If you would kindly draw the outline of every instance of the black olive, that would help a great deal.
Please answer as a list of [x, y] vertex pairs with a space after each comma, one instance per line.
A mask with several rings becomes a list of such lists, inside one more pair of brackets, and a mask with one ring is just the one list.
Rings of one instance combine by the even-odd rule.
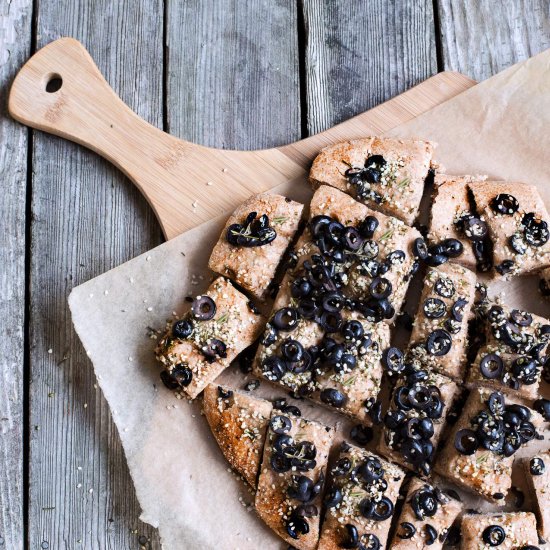
[[441, 329], [435, 329], [429, 336], [426, 343], [426, 349], [430, 355], [439, 356], [443, 356], [447, 354], [450, 350], [452, 346], [452, 338], [450, 334], [445, 330]]
[[428, 256], [428, 248], [426, 243], [424, 239], [419, 237], [414, 240], [413, 244], [413, 252], [414, 256], [421, 260], [425, 260]]
[[518, 549], [521, 550], [540, 550], [540, 548], [536, 546], [530, 545], [525, 545]]
[[475, 217], [471, 217], [464, 222], [463, 230], [465, 235], [471, 240], [475, 242], [477, 241], [481, 241], [487, 236], [488, 232], [488, 228], [486, 222], [480, 219]]
[[364, 446], [368, 444], [373, 438], [373, 428], [369, 427], [359, 424], [352, 427], [350, 432], [350, 436], [352, 440], [360, 446]]
[[533, 320], [532, 316], [530, 313], [518, 310], [519, 309], [512, 309], [510, 316], [511, 320], [517, 325], [522, 327], [531, 325]]
[[505, 215], [513, 215], [519, 208], [519, 204], [517, 200], [513, 195], [504, 193], [500, 193], [493, 198], [490, 202], [490, 206], [496, 214]]
[[340, 544], [340, 547], [347, 549], [356, 549], [359, 545], [359, 536], [357, 528], [351, 524], [345, 524], [344, 526], [345, 532], [343, 540]]
[[342, 325], [343, 321], [340, 312], [335, 312], [323, 311], [320, 316], [318, 320], [319, 325], [328, 333], [333, 333], [339, 331]]
[[312, 492], [314, 483], [311, 479], [303, 475], [293, 476], [293, 484], [288, 487], [287, 492], [288, 496], [293, 499], [297, 500], [301, 502], [308, 502], [312, 500]]
[[430, 253], [425, 260], [426, 264], [431, 267], [436, 267], [441, 265], [447, 262], [449, 258], [445, 255], [441, 254], [434, 254]]
[[272, 417], [270, 421], [270, 427], [273, 432], [280, 435], [288, 433], [292, 428], [292, 424], [291, 420], [287, 416], [281, 415], [277, 415]]
[[401, 264], [405, 261], [406, 257], [406, 255], [404, 251], [400, 250], [394, 250], [388, 254], [385, 261], [390, 267], [394, 265]]
[[450, 279], [442, 278], [438, 278], [434, 285], [434, 289], [436, 293], [445, 298], [452, 298], [456, 291], [453, 283]]
[[160, 372], [160, 376], [161, 380], [167, 389], [171, 390], [175, 390], [179, 388], [181, 386], [180, 385], [176, 379], [167, 372], [167, 371], [164, 370]]
[[457, 239], [452, 238], [448, 238], [441, 242], [443, 247], [445, 255], [451, 258], [459, 257], [463, 252], [464, 249], [462, 243]]
[[349, 473], [352, 466], [351, 460], [347, 457], [341, 457], [336, 463], [332, 470], [332, 475], [336, 477], [341, 477]]
[[341, 490], [335, 485], [329, 487], [326, 492], [324, 498], [324, 503], [326, 507], [331, 508], [336, 506], [342, 501], [343, 497]]
[[424, 301], [423, 308], [424, 313], [428, 318], [433, 319], [437, 319], [443, 317], [446, 313], [446, 305], [441, 299], [437, 298], [429, 297]]
[[354, 227], [347, 227], [345, 231], [343, 236], [344, 242], [345, 247], [349, 250], [354, 251], [358, 250], [361, 246], [363, 242], [363, 238], [360, 233], [359, 230]]
[[528, 213], [523, 216], [522, 223], [524, 227], [524, 237], [528, 244], [535, 247], [538, 247], [542, 246], [548, 242], [550, 235], [547, 222], [541, 219], [535, 213]]
[[208, 363], [213, 363], [219, 358], [227, 358], [227, 351], [226, 344], [220, 340], [215, 338], [212, 338], [207, 341], [207, 343], [200, 348], [201, 352], [205, 358]]
[[501, 526], [497, 525], [491, 525], [483, 530], [482, 537], [483, 541], [490, 546], [498, 546], [502, 544], [506, 538], [506, 532]]
[[272, 325], [268, 323], [260, 341], [261, 344], [265, 346], [269, 346], [275, 342], [277, 337], [277, 331]]
[[360, 510], [363, 516], [374, 521], [385, 521], [393, 515], [394, 507], [393, 502], [387, 497], [383, 496], [379, 501], [372, 501], [367, 499], [363, 499], [360, 504]]
[[340, 408], [344, 406], [347, 401], [347, 397], [339, 391], [331, 388], [327, 388], [322, 390], [320, 394], [320, 398], [322, 402], [336, 408]]
[[438, 533], [436, 529], [430, 524], [426, 524], [424, 528], [425, 532], [425, 535], [426, 545], [429, 546], [433, 544], [437, 541]]
[[466, 455], [473, 455], [479, 446], [479, 442], [475, 432], [469, 429], [463, 429], [456, 432], [454, 444], [457, 451], [461, 454]]
[[286, 434], [281, 434], [274, 440], [273, 445], [273, 449], [275, 453], [279, 453], [283, 454], [288, 450], [293, 448], [294, 442], [293, 438]]
[[481, 358], [479, 366], [480, 372], [484, 378], [489, 379], [501, 379], [504, 369], [504, 364], [500, 356], [495, 354], [487, 354]]
[[372, 423], [375, 425], [378, 425], [382, 423], [382, 404], [380, 401], [376, 401], [367, 407], [367, 411]]
[[382, 479], [384, 475], [384, 470], [380, 462], [376, 457], [369, 457], [359, 466], [358, 471], [359, 474], [365, 482], [370, 483]]
[[392, 286], [391, 282], [387, 279], [382, 277], [376, 277], [370, 282], [369, 289], [370, 293], [374, 298], [379, 299], [386, 298], [390, 296], [392, 291]]
[[309, 531], [309, 525], [307, 521], [303, 518], [291, 515], [290, 519], [287, 521], [286, 530], [289, 536], [294, 539], [298, 539], [302, 535], [306, 535]]
[[514, 269], [515, 263], [511, 260], [505, 260], [500, 264], [496, 266], [495, 267], [496, 271], [501, 275], [505, 275], [509, 273]]
[[401, 522], [400, 525], [400, 531], [397, 532], [397, 537], [401, 539], [409, 539], [413, 537], [416, 533], [416, 529], [414, 525], [412, 523], [408, 522]]
[[172, 328], [172, 335], [176, 338], [182, 339], [186, 339], [190, 337], [193, 331], [193, 324], [191, 320], [186, 319], [182, 319], [175, 322]]
[[444, 323], [444, 327], [450, 334], [454, 335], [458, 334], [461, 330], [461, 323], [455, 319], [447, 319]]
[[427, 517], [432, 517], [437, 513], [438, 507], [438, 502], [434, 490], [429, 485], [425, 485], [416, 491], [411, 498], [411, 506], [418, 520], [422, 521]]
[[284, 331], [291, 331], [295, 329], [298, 323], [299, 315], [296, 309], [291, 307], [286, 307], [278, 310], [275, 314], [273, 318], [272, 322], [276, 329]]
[[534, 408], [537, 412], [543, 416], [545, 420], [550, 422], [550, 400], [541, 398], [542, 399], [537, 399], [534, 403]]
[[455, 301], [451, 309], [452, 315], [457, 322], [462, 322], [463, 318], [464, 309], [468, 303], [467, 299], [460, 298]]
[[270, 461], [270, 465], [274, 472], [279, 473], [284, 473], [290, 470], [292, 466], [289, 458], [283, 453], [276, 452], [272, 454]]
[[367, 533], [369, 534], [364, 535], [364, 541], [362, 545], [364, 550], [381, 550], [382, 545], [378, 537], [371, 533]]
[[401, 373], [404, 368], [404, 360], [403, 352], [399, 348], [395, 347], [392, 347], [385, 349], [382, 355], [382, 363], [390, 373]]
[[384, 420], [384, 424], [388, 429], [392, 430], [396, 430], [405, 421], [406, 417], [405, 413], [399, 410], [391, 410], [386, 413]]
[[182, 363], [175, 365], [170, 374], [180, 385], [186, 387], [191, 383], [193, 376], [192, 370], [188, 366], [186, 363]]
[[528, 248], [527, 244], [522, 235], [518, 233], [514, 233], [513, 235], [509, 237], [508, 242], [513, 251], [520, 255], [526, 254]]
[[194, 317], [202, 321], [206, 321], [211, 319], [215, 316], [216, 312], [216, 305], [214, 301], [211, 297], [206, 295], [202, 295], [197, 297], [194, 301], [192, 305], [192, 310]]
[[217, 387], [218, 392], [218, 396], [223, 399], [229, 399], [234, 396], [234, 392], [231, 390], [227, 389], [227, 390], [221, 386]]
[[500, 392], [492, 392], [488, 398], [487, 403], [489, 410], [493, 415], [498, 416], [502, 415], [509, 408], [505, 406], [505, 402], [503, 394]]
[[355, 341], [359, 341], [363, 337], [364, 331], [364, 327], [359, 321], [355, 320], [350, 320], [343, 324], [341, 331], [343, 336], [346, 340]]
[[535, 476], [539, 476], [543, 474], [545, 471], [545, 465], [544, 461], [540, 458], [539, 457], [535, 457], [530, 460], [529, 466], [530, 464], [530, 471], [531, 475]]
[[310, 295], [313, 289], [311, 282], [306, 277], [303, 277], [296, 279], [292, 282], [291, 287], [291, 293], [292, 297], [299, 299], [304, 298]]
[[378, 227], [379, 223], [376, 217], [372, 216], [368, 216], [359, 224], [358, 228], [360, 235], [365, 238], [370, 239], [372, 238], [375, 232]]
[[267, 379], [271, 381], [277, 381], [281, 379], [287, 371], [286, 366], [283, 360], [278, 357], [274, 356], [269, 356], [263, 360], [262, 365], [262, 371]]
[[291, 339], [287, 339], [282, 342], [280, 350], [283, 356], [286, 360], [292, 362], [296, 362], [301, 361], [304, 354], [304, 349], [302, 345], [299, 341]]

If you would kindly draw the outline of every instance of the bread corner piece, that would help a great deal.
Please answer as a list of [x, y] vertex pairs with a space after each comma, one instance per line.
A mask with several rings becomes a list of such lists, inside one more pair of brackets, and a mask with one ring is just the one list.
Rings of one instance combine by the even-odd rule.
[[256, 487], [267, 428], [272, 410], [272, 405], [269, 401], [223, 387], [214, 383], [207, 386], [204, 391], [203, 398], [204, 413], [213, 434], [222, 452], [229, 463], [245, 480], [252, 488]]
[[450, 527], [458, 516], [463, 507], [461, 502], [453, 498], [443, 490], [433, 484], [415, 477], [410, 482], [401, 512], [396, 524], [396, 528], [391, 545], [392, 550], [441, 550]]
[[306, 419], [277, 411], [273, 411], [264, 448], [263, 458], [255, 500], [255, 505], [258, 515], [274, 532], [298, 550], [314, 550], [318, 545], [322, 496], [329, 452], [334, 436], [334, 429]]
[[400, 490], [405, 474], [402, 469], [367, 450], [350, 445], [344, 442], [332, 471], [325, 498], [327, 509], [322, 529], [318, 550], [338, 550], [342, 548], [359, 548], [351, 545], [356, 539], [362, 544], [361, 548], [386, 548], [389, 531]]
[[431, 166], [434, 144], [429, 141], [371, 137], [366, 138], [342, 142], [324, 148], [315, 159], [312, 165], [309, 178], [314, 188], [324, 185], [329, 185], [347, 193], [373, 209], [398, 218], [411, 226], [417, 216], [424, 188], [424, 183]]
[[[274, 278], [277, 267], [294, 236], [298, 228], [303, 208], [302, 204], [279, 195], [264, 193], [250, 198], [238, 207], [229, 217], [213, 250], [209, 262], [210, 269], [230, 279], [251, 293], [260, 300], [264, 300], [267, 294], [269, 285]], [[267, 220], [260, 222], [261, 216], [267, 216]], [[228, 232], [232, 235], [228, 241]], [[257, 213], [254, 217], [250, 213]], [[242, 235], [238, 238], [239, 231]]]
[[437, 174], [434, 179], [434, 186], [430, 216], [428, 239], [429, 245], [436, 245], [447, 239], [451, 238], [459, 240], [463, 246], [463, 252], [457, 258], [450, 258], [451, 262], [460, 264], [471, 270], [475, 271], [478, 263], [474, 250], [475, 244], [460, 228], [462, 220], [468, 217], [477, 215], [470, 201], [468, 183], [483, 181], [487, 178], [483, 176]]
[[524, 183], [501, 181], [470, 182], [469, 187], [472, 191], [478, 213], [487, 224], [493, 247], [493, 259], [495, 274], [506, 278], [539, 271], [550, 265], [550, 231], [548, 226], [550, 217], [538, 190], [535, 186]]
[[[471, 391], [463, 408], [462, 413], [449, 435], [445, 446], [439, 455], [435, 467], [436, 472], [465, 489], [475, 493], [492, 502], [502, 505], [512, 483], [511, 475], [515, 452], [526, 444], [527, 439], [534, 439], [543, 423], [543, 416], [497, 391], [493, 392], [483, 388], [476, 388]], [[507, 424], [502, 422], [497, 434], [490, 428], [495, 425], [494, 419], [501, 419], [506, 412], [516, 414], [525, 419], [522, 428], [522, 438], [517, 440], [515, 429], [503, 427]], [[494, 447], [490, 442], [491, 433], [495, 438]], [[483, 416], [489, 419], [482, 423]], [[490, 432], [487, 436], [480, 434]]]
[[462, 535], [461, 550], [470, 550], [474, 549], [487, 550], [494, 548], [501, 550], [520, 550], [524, 547], [531, 545], [538, 547], [539, 543], [536, 526], [536, 519], [534, 514], [527, 512], [515, 512], [511, 513], [469, 514], [463, 515], [461, 529]]
[[174, 381], [178, 383], [185, 394], [193, 399], [229, 365], [241, 351], [252, 344], [264, 327], [264, 318], [251, 307], [249, 299], [239, 291], [226, 279], [219, 277], [213, 281], [205, 293], [196, 297], [189, 312], [182, 318], [170, 324], [155, 351], [157, 358]]

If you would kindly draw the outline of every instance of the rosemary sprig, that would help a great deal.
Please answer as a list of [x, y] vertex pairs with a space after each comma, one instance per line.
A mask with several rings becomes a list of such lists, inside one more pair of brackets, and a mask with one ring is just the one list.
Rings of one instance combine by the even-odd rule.
[[349, 378], [348, 379], [343, 381], [342, 384], [344, 386], [349, 386], [351, 385], [356, 381], [357, 377], [358, 376], [353, 376]]
[[393, 229], [389, 229], [378, 239], [381, 241], [382, 241], [390, 239], [393, 235]]
[[411, 178], [409, 177], [405, 177], [404, 179], [397, 183], [397, 187], [401, 190], [402, 190], [407, 187], [410, 183], [411, 182]]
[[272, 218], [271, 223], [272, 226], [284, 224], [288, 219], [288, 217], [282, 216], [280, 217], [276, 217]]
[[230, 313], [226, 312], [220, 316], [217, 320], [217, 323], [221, 324], [226, 322], [228, 320], [229, 314]]

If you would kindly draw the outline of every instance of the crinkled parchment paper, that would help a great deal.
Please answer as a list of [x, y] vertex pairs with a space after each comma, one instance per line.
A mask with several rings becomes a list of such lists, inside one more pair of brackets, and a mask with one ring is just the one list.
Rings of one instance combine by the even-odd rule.
[[[206, 267], [209, 253], [223, 225], [223, 218], [202, 225], [109, 272], [74, 289], [69, 300], [75, 326], [92, 362], [101, 388], [109, 404], [122, 441], [145, 521], [159, 528], [164, 547], [168, 550], [195, 549], [268, 549], [285, 547], [251, 511], [252, 496], [241, 481], [231, 474], [200, 412], [200, 404], [178, 399], [161, 384], [152, 352], [156, 341], [148, 337], [149, 327], [159, 329], [174, 313], [182, 314], [185, 296], [200, 294], [212, 278]], [[394, 135], [409, 137], [418, 136], [438, 142], [437, 158], [450, 173], [486, 174], [493, 178], [523, 181], [537, 184], [546, 203], [550, 207], [550, 51], [511, 68], [393, 131]], [[550, 317], [550, 305], [542, 300], [536, 291], [536, 277], [518, 279], [506, 285], [506, 296], [511, 303], [546, 317]], [[311, 193], [305, 181], [302, 185], [276, 190], [299, 200], [307, 201]], [[301, 403], [305, 415], [334, 423], [336, 416]], [[234, 367], [222, 375], [223, 380], [238, 387], [244, 384], [243, 375]], [[263, 382], [258, 395], [282, 395]], [[483, 507], [477, 499], [469, 499], [469, 506]], [[547, 434], [543, 446], [550, 447]]]

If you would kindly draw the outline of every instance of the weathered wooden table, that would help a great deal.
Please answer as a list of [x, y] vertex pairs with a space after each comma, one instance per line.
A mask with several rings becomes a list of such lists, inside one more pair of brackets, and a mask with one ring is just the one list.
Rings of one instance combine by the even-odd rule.
[[[441, 70], [458, 70], [479, 81], [550, 46], [550, 1], [542, 0], [227, 0], [2, 0], [0, 7], [0, 83], [4, 99], [14, 74], [34, 50], [63, 35], [82, 40], [117, 93], [146, 120], [178, 136], [212, 146], [247, 149], [279, 145], [320, 131], [392, 97]], [[0, 178], [4, 191], [0, 195], [0, 309], [2, 364], [0, 379], [0, 549], [91, 549], [160, 548], [157, 532], [138, 521], [139, 510], [121, 446], [105, 402], [95, 385], [91, 366], [73, 330], [66, 300], [71, 288], [161, 243], [161, 233], [151, 210], [133, 186], [105, 161], [76, 145], [20, 126], [5, 116], [5, 105], [0, 120]]]

